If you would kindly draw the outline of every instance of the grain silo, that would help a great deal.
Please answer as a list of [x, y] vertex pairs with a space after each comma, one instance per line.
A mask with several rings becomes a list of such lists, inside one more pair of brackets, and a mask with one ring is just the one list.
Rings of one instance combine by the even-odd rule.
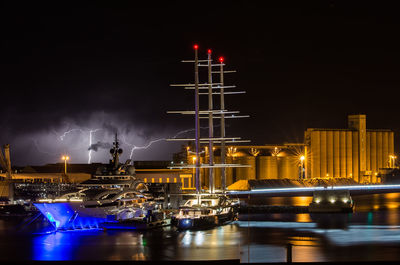
[[236, 181], [239, 180], [244, 180], [255, 179], [256, 177], [255, 171], [256, 165], [256, 157], [252, 156], [242, 156], [240, 157], [236, 157], [236, 163], [243, 165], [250, 165], [250, 167], [237, 167], [236, 170]]
[[278, 177], [281, 179], [285, 178], [288, 179], [298, 179], [299, 177], [299, 170], [298, 159], [294, 156], [286, 156], [282, 157], [279, 157], [278, 164]]
[[258, 156], [257, 159], [257, 178], [260, 179], [277, 179], [278, 177], [278, 161], [277, 156]]

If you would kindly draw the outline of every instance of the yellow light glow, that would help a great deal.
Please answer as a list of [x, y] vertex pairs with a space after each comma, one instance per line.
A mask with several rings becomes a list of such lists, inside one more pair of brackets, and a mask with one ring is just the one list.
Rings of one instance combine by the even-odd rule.
[[300, 160], [303, 161], [305, 160], [305, 156], [303, 154], [301, 157], [300, 155]]
[[255, 157], [261, 152], [255, 148], [251, 148], [250, 150], [250, 154], [254, 156]]

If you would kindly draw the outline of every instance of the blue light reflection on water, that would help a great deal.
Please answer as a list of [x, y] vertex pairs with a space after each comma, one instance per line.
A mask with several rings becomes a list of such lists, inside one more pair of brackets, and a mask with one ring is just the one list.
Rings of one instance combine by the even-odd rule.
[[69, 260], [73, 259], [73, 245], [74, 236], [71, 237], [71, 233], [52, 233], [52, 234], [36, 236], [33, 240], [33, 260], [45, 260], [49, 261], [62, 260]]
[[56, 232], [52, 233], [34, 236], [32, 244], [33, 250], [33, 260], [55, 261], [70, 260], [75, 260], [79, 254], [79, 250], [84, 242], [91, 237], [96, 237], [103, 232], [100, 230], [88, 230], [84, 231]]
[[[285, 244], [289, 242], [293, 243], [293, 261], [298, 262], [355, 261], [381, 260], [386, 261], [400, 259], [400, 208], [389, 207], [394, 202], [400, 201], [398, 197], [384, 200], [385, 196], [381, 195], [374, 202], [375, 197], [369, 196], [356, 205], [362, 210], [352, 214], [336, 215], [323, 215], [328, 218], [316, 218], [307, 214], [307, 222], [299, 222], [296, 214], [267, 214], [258, 221], [238, 221], [226, 226], [204, 231], [195, 231], [175, 232], [168, 228], [163, 231], [146, 232], [144, 233], [120, 231], [112, 232], [65, 232], [42, 236], [37, 236], [32, 243], [34, 252], [31, 259], [38, 260], [80, 260], [84, 259], [93, 260], [122, 260], [149, 259], [178, 260], [231, 259], [240, 258], [242, 262], [285, 262], [286, 256]], [[11, 249], [7, 243], [2, 245]]]

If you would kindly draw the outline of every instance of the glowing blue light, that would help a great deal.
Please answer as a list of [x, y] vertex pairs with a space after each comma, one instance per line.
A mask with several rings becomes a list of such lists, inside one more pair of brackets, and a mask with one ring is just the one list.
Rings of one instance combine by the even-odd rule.
[[46, 212], [45, 216], [51, 223], [55, 225], [55, 228], [58, 228], [60, 223], [59, 221], [55, 220], [51, 213], [50, 212]]
[[81, 213], [76, 212], [73, 207], [79, 207], [79, 203], [74, 203], [77, 205], [72, 205], [72, 203], [64, 203], [58, 202], [60, 203], [33, 203], [39, 210], [48, 220], [50, 222], [55, 225], [57, 230], [63, 230], [86, 229], [92, 229], [99, 228], [100, 224], [107, 221], [107, 217], [96, 217]]

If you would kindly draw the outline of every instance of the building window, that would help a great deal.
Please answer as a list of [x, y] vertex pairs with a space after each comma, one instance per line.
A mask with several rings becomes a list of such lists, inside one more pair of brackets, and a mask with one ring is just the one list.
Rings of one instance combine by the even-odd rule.
[[162, 183], [162, 178], [159, 178], [159, 183]]
[[170, 181], [169, 177], [168, 179], [167, 177], [167, 183], [171, 182]]
[[144, 182], [147, 183], [147, 178], [144, 178]]
[[154, 178], [152, 178], [152, 183], [154, 183]]
[[174, 178], [174, 183], [176, 183], [177, 182], [177, 178]]

